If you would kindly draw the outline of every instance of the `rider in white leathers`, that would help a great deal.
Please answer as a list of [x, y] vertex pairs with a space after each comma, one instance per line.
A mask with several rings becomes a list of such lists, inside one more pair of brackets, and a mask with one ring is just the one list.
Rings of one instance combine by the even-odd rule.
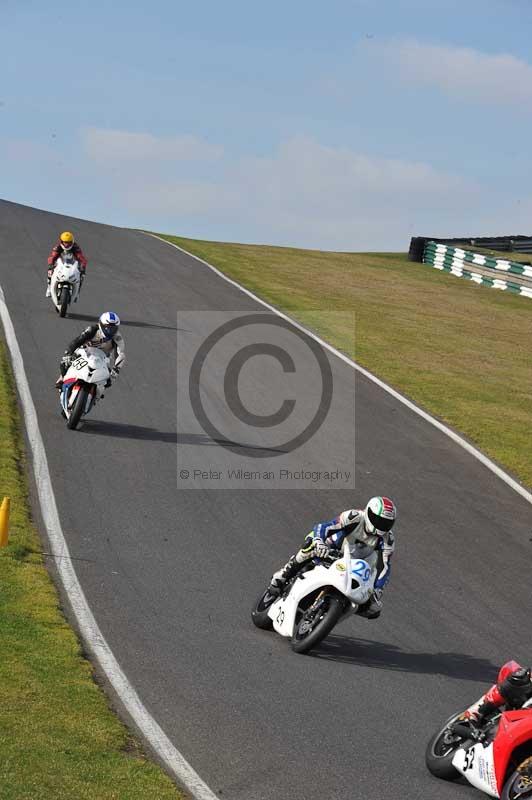
[[[116, 377], [125, 362], [125, 345], [123, 337], [118, 331], [120, 320], [117, 314], [113, 312], [106, 312], [100, 316], [98, 323], [87, 327], [80, 335], [70, 342], [61, 360], [60, 366], [61, 374], [56, 383], [57, 388], [61, 388], [64, 376], [69, 368], [75, 350], [84, 345], [99, 348], [111, 356], [113, 360], [111, 374], [112, 378]], [[111, 386], [111, 379], [109, 379], [107, 386]]]
[[282, 568], [273, 575], [269, 589], [271, 594], [278, 594], [289, 579], [293, 577], [310, 558], [325, 558], [330, 549], [340, 549], [345, 538], [349, 537], [358, 558], [367, 558], [370, 553], [376, 552], [378, 557], [378, 572], [372, 597], [365, 606], [359, 609], [359, 613], [371, 619], [378, 617], [382, 609], [382, 592], [389, 579], [391, 567], [391, 560], [395, 547], [395, 541], [392, 530], [396, 517], [396, 506], [388, 497], [377, 496], [370, 499], [364, 509], [349, 509], [330, 521], [318, 523], [306, 537], [302, 547]]

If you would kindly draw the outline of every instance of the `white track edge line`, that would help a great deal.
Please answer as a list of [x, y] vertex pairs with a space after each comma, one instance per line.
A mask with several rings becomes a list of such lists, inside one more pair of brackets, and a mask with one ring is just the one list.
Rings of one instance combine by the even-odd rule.
[[122, 670], [99, 628], [86, 599], [70, 559], [69, 551], [61, 526], [47, 462], [46, 454], [20, 350], [3, 291], [0, 285], [0, 316], [2, 320], [17, 386], [22, 405], [28, 438], [31, 448], [34, 474], [43, 520], [53, 551], [62, 555], [55, 561], [63, 586], [75, 615], [82, 637], [126, 709], [145, 738], [179, 783], [187, 789], [196, 800], [219, 800], [172, 743], [142, 703], [137, 693]]
[[228, 276], [208, 262], [193, 254], [178, 245], [150, 232], [139, 231], [144, 234], [152, 237], [178, 250], [206, 266], [226, 281], [306, 334], [330, 352], [381, 388], [443, 433], [474, 457], [532, 505], [532, 494], [482, 452], [476, 448], [459, 435], [380, 379], [299, 323], [262, 299]]

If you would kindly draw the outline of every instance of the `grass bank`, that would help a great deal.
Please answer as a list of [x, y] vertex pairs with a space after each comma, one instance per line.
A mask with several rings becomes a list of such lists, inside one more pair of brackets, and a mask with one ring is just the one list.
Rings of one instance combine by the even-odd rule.
[[352, 331], [346, 329], [345, 315], [317, 316], [315, 328], [321, 336], [436, 416], [463, 433], [482, 450], [532, 487], [532, 448], [529, 437], [532, 426], [532, 300], [477, 285], [407, 260], [406, 255], [391, 253], [339, 253], [201, 241], [167, 235], [167, 239], [211, 263], [277, 307], [308, 324], [309, 310], [356, 310], [356, 344], [353, 352]]
[[12, 507], [9, 546], [0, 550], [0, 795], [3, 800], [134, 800], [179, 800], [183, 798], [166, 774], [145, 756], [139, 744], [109, 709], [104, 694], [94, 681], [90, 664], [83, 658], [78, 640], [61, 613], [57, 594], [43, 563], [40, 542], [30, 517], [25, 469], [25, 458], [12, 376], [4, 342], [0, 338], [0, 496], [10, 496]]

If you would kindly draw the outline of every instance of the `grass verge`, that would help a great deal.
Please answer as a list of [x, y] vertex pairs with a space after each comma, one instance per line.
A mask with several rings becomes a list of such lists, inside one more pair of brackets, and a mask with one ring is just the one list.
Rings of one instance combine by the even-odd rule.
[[532, 300], [483, 287], [410, 261], [402, 254], [342, 253], [200, 241], [168, 235], [163, 237], [204, 259], [275, 306], [307, 324], [312, 310], [356, 310], [356, 352], [352, 347], [352, 331], [345, 328], [346, 315], [330, 313], [325, 324], [322, 315], [317, 315], [314, 328], [321, 336], [408, 397], [467, 436], [478, 447], [517, 476], [525, 484], [532, 487], [532, 448], [529, 441], [532, 424], [532, 371], [531, 366]]
[[0, 337], [0, 496], [10, 496], [12, 508], [9, 545], [0, 551], [0, 640], [2, 644], [0, 662], [0, 792], [2, 800], [145, 800], [182, 800], [183, 796], [162, 769], [145, 756], [140, 745], [109, 709], [104, 694], [94, 681], [90, 664], [82, 656], [79, 643], [60, 611], [57, 593], [43, 564], [40, 542], [30, 517], [23, 446], [13, 380], [4, 342]]

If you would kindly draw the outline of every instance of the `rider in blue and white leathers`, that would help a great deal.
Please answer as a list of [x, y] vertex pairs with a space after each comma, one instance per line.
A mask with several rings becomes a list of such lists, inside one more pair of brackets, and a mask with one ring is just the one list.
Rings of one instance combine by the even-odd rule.
[[388, 497], [372, 497], [364, 509], [350, 509], [343, 512], [332, 520], [316, 524], [311, 532], [306, 536], [302, 548], [278, 571], [273, 574], [269, 590], [273, 594], [279, 593], [289, 579], [293, 577], [310, 558], [326, 558], [330, 548], [340, 549], [345, 538], [349, 537], [352, 553], [357, 557], [366, 559], [374, 551], [377, 555], [377, 577], [375, 581], [373, 596], [364, 606], [359, 608], [359, 613], [371, 619], [379, 616], [382, 609], [382, 592], [390, 577], [391, 560], [395, 547], [395, 540], [392, 530], [396, 517], [396, 506]]
[[120, 320], [116, 312], [103, 312], [98, 322], [85, 328], [76, 338], [72, 340], [65, 351], [60, 364], [60, 375], [56, 383], [56, 388], [61, 389], [64, 377], [73, 359], [73, 355], [77, 348], [86, 345], [100, 349], [110, 356], [112, 360], [111, 376], [106, 387], [111, 386], [111, 378], [116, 378], [125, 362], [125, 345], [123, 337], [119, 332]]

